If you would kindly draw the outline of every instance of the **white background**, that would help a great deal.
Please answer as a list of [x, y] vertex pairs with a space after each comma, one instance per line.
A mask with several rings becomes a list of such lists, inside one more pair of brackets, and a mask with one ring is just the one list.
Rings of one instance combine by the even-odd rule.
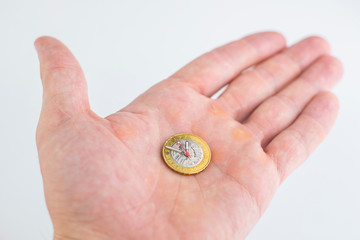
[[359, 156], [360, 114], [360, 46], [360, 4], [358, 0], [320, 1], [311, 0], [295, 1], [185, 0], [173, 1], [169, 0], [153, 1], [142, 0], [120, 1], [30, 0], [10, 1], [0, 0], [0, 221], [0, 239], [52, 239], [52, 228], [45, 204], [35, 142], [35, 131], [40, 109], [42, 92], [37, 57], [32, 43], [39, 35], [49, 35], [57, 37], [70, 47], [81, 63], [87, 77], [92, 108], [103, 117], [123, 107], [150, 86], [163, 79], [200, 54], [219, 45], [257, 31], [274, 30], [283, 33], [290, 44], [306, 36], [314, 34], [327, 38], [332, 46], [333, 54], [343, 61], [345, 68], [344, 80], [334, 89], [341, 101], [341, 110], [337, 123], [327, 139], [305, 164], [300, 167], [281, 187], [265, 214], [249, 236], [249, 240], [266, 239], [286, 240], [307, 239], [360, 239], [360, 160]]

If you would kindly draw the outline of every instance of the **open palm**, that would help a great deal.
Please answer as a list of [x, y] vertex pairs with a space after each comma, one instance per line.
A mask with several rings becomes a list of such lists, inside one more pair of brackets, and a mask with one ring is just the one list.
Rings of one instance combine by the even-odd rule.
[[[187, 65], [172, 76], [154, 86], [123, 109], [105, 118], [100, 117], [90, 110], [85, 79], [78, 63], [68, 49], [61, 42], [49, 37], [39, 38], [35, 43], [39, 55], [44, 93], [42, 110], [37, 132], [37, 143], [48, 208], [54, 225], [55, 238], [62, 239], [243, 239], [262, 215], [279, 185], [298, 165], [302, 163], [321, 141], [332, 126], [338, 110], [337, 98], [327, 91], [340, 79], [343, 70], [339, 61], [329, 55], [329, 45], [320, 37], [310, 37], [286, 49], [284, 38], [280, 34], [268, 32], [251, 35], [223, 46], [207, 53]], [[178, 174], [166, 166], [161, 156], [161, 148], [165, 140], [176, 133], [190, 133], [200, 136], [209, 144], [212, 152], [211, 162], [203, 172], [192, 176]], [[226, 90], [216, 99], [209, 98], [228, 83]]]

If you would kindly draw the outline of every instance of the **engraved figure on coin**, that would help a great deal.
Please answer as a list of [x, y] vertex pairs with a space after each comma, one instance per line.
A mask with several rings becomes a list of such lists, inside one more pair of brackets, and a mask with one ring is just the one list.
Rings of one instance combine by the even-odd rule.
[[175, 142], [172, 146], [174, 148], [178, 149], [182, 152], [181, 153], [173, 151], [170, 152], [170, 155], [173, 160], [178, 164], [184, 167], [193, 167], [199, 164], [201, 161], [203, 157], [203, 152], [201, 148], [198, 144], [191, 140], [187, 140], [183, 139], [179, 142], [184, 146], [185, 146], [186, 151], [188, 151], [190, 155], [190, 157], [186, 156], [185, 152], [179, 144]]

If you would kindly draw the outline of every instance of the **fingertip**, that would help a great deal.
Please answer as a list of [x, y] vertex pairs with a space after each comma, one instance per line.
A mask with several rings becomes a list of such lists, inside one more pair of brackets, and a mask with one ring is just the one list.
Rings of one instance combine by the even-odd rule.
[[324, 125], [325, 129], [330, 130], [331, 127], [334, 123], [338, 114], [340, 107], [340, 103], [338, 97], [334, 94], [330, 92], [326, 91], [317, 94], [312, 100], [306, 108], [304, 112], [307, 116], [308, 115], [312, 116], [314, 119], [318, 119], [318, 122], [322, 123]]
[[249, 35], [243, 38], [244, 42], [246, 42], [259, 54], [269, 57], [269, 55], [272, 55], [282, 50], [286, 47], [286, 41], [283, 35], [279, 33], [275, 32], [259, 32], [261, 33], [257, 33], [250, 35]]
[[46, 42], [46, 38], [48, 38], [48, 36], [47, 36], [40, 36], [42, 37], [37, 37], [39, 38], [35, 39], [34, 44], [35, 49], [38, 51], [39, 51], [45, 40]]
[[282, 46], [282, 48], [286, 47], [287, 43], [287, 41], [284, 35], [278, 32], [272, 31], [268, 32], [265, 32], [270, 36], [276, 41], [277, 41], [280, 46]]
[[334, 75], [337, 80], [340, 80], [342, 77], [344, 73], [344, 67], [341, 61], [337, 58], [333, 56], [329, 55], [325, 54], [327, 55], [323, 55], [320, 59], [324, 64], [327, 67], [324, 69], [333, 75]]
[[313, 84], [320, 90], [327, 90], [331, 89], [339, 82], [343, 75], [343, 66], [340, 60], [328, 54], [325, 54], [320, 56], [301, 74], [300, 78], [305, 79]]
[[340, 103], [339, 99], [335, 94], [331, 92], [326, 91], [324, 92], [320, 92], [317, 96], [320, 102], [321, 100], [323, 107], [329, 110], [337, 113], [340, 107]]
[[257, 36], [255, 35], [261, 36], [261, 35], [270, 37], [279, 38], [285, 40], [285, 37], [280, 33], [276, 31], [261, 31], [263, 32], [258, 32], [248, 35], [249, 36]]
[[334, 68], [337, 72], [337, 76], [339, 80], [343, 77], [344, 71], [344, 66], [342, 62], [337, 57], [331, 56], [331, 58], [329, 60]]
[[282, 46], [285, 47], [286, 45], [286, 39], [284, 35], [278, 32], [274, 31], [265, 31], [263, 32], [255, 33], [251, 35], [247, 36], [251, 38], [253, 37], [258, 38], [266, 38], [270, 41], [276, 42], [277, 44]]
[[322, 49], [324, 53], [331, 53], [331, 47], [328, 41], [323, 37], [319, 35], [313, 35], [304, 39], [305, 42], [310, 45], [314, 47], [314, 48], [318, 48]]
[[34, 44], [35, 48], [38, 52], [46, 48], [48, 48], [56, 44], [62, 44], [59, 40], [53, 37], [44, 35], [46, 36], [41, 36], [36, 39], [35, 38]]
[[279, 42], [285, 43], [284, 44], [285, 46], [286, 42], [286, 39], [284, 35], [278, 32], [274, 31], [268, 31], [264, 32], [264, 33], [272, 37], [273, 38], [275, 38], [279, 40]]

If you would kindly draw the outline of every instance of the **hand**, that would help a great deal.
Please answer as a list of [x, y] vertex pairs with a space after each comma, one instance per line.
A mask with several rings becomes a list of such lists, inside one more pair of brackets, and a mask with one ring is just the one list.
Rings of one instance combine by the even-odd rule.
[[[280, 183], [297, 167], [301, 164], [318, 145], [330, 129], [337, 115], [338, 103], [336, 96], [328, 92], [341, 77], [342, 67], [339, 61], [329, 55], [329, 47], [325, 40], [318, 37], [310, 37], [288, 48], [283, 37], [276, 33], [258, 33], [228, 44], [207, 53], [190, 63], [167, 79], [155, 85], [123, 109], [105, 118], [99, 117], [90, 109], [85, 78], [79, 65], [68, 49], [61, 42], [49, 37], [39, 38], [35, 43], [39, 56], [43, 89], [43, 104], [37, 132], [37, 144], [47, 204], [53, 224], [55, 239], [243, 239], [263, 214]], [[166, 139], [179, 132], [192, 133], [201, 137], [210, 145], [213, 160], [201, 174], [189, 176], [180, 175], [166, 166], [161, 156], [161, 148]], [[209, 98], [226, 84], [230, 84], [217, 100]], [[179, 104], [185, 107], [179, 109]]]

